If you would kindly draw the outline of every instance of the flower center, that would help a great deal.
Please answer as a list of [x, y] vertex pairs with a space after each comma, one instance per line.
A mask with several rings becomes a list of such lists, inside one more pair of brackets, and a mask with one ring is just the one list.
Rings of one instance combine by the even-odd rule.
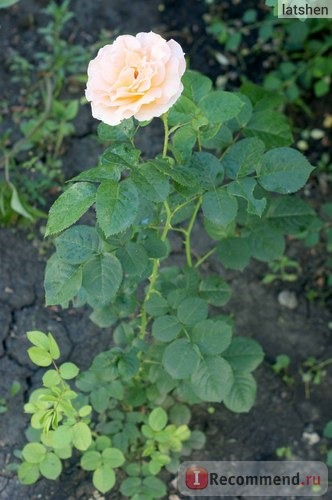
[[138, 70], [136, 67], [132, 69], [134, 69], [134, 77], [136, 80], [139, 74]]

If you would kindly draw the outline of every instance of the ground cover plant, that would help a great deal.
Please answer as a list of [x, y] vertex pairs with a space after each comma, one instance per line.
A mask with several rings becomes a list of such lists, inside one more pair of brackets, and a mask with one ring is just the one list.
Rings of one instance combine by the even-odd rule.
[[[14, 224], [21, 220], [27, 222], [46, 217], [44, 209], [48, 191], [58, 192], [63, 182], [61, 155], [64, 140], [74, 133], [73, 121], [78, 113], [79, 101], [69, 95], [64, 96], [64, 89], [68, 87], [68, 80], [72, 79], [71, 87], [75, 89], [75, 81], [78, 81], [85, 68], [89, 55], [81, 46], [69, 43], [63, 33], [69, 20], [74, 16], [69, 10], [69, 1], [64, 1], [59, 5], [53, 1], [41, 11], [48, 19], [48, 24], [37, 31], [40, 41], [40, 50], [28, 58], [14, 50], [8, 53], [6, 62], [9, 69], [11, 85], [16, 86], [20, 89], [19, 98], [16, 94], [14, 102], [3, 103], [4, 114], [8, 114], [7, 107], [12, 106], [16, 109], [11, 117], [13, 128], [7, 128], [0, 139], [1, 167], [5, 173], [0, 181], [0, 222], [1, 226]], [[18, 127], [21, 137], [15, 141]], [[10, 6], [7, 1], [1, 8]]]
[[[285, 235], [302, 235], [316, 217], [314, 211], [294, 193], [305, 184], [313, 168], [301, 153], [291, 148], [292, 134], [284, 116], [278, 110], [281, 100], [260, 87], [247, 83], [237, 92], [215, 90], [210, 79], [195, 71], [185, 70], [184, 55], [179, 45], [151, 32], [117, 38], [114, 43], [103, 48], [89, 66], [86, 96], [92, 103], [92, 114], [103, 121], [98, 128], [99, 137], [109, 144], [96, 166], [76, 176], [51, 208], [46, 229], [46, 236], [55, 236], [56, 251], [48, 261], [45, 277], [46, 303], [51, 305], [80, 307], [87, 303], [93, 310], [90, 318], [101, 327], [116, 325], [113, 338], [115, 346], [95, 357], [89, 370], [81, 373], [74, 363], [56, 364], [61, 352], [52, 334], [35, 331], [28, 332], [30, 359], [39, 367], [54, 366], [43, 375], [43, 386], [32, 393], [25, 409], [31, 416], [30, 442], [22, 450], [23, 461], [18, 470], [20, 481], [31, 485], [41, 476], [55, 480], [62, 471], [61, 460], [69, 458], [75, 448], [82, 452], [81, 468], [93, 472], [93, 485], [104, 494], [116, 484], [115, 468], [122, 467], [119, 487], [122, 494], [134, 499], [159, 498], [166, 494], [165, 484], [156, 477], [164, 466], [174, 473], [178, 468], [180, 456], [204, 445], [203, 433], [190, 430], [191, 406], [200, 402], [222, 403], [233, 412], [249, 412], [255, 400], [256, 383], [252, 373], [263, 359], [263, 351], [257, 341], [233, 333], [232, 319], [219, 309], [227, 303], [231, 295], [231, 286], [218, 275], [206, 274], [201, 267], [215, 252], [226, 269], [243, 270], [252, 258], [267, 262], [282, 256], [285, 249]], [[160, 117], [164, 127], [164, 149], [154, 158], [141, 161], [141, 152], [135, 145], [135, 135], [141, 126], [146, 127], [154, 117]], [[202, 218], [206, 238], [210, 238], [210, 249], [203, 255], [197, 255], [192, 247], [191, 235], [198, 217]], [[163, 261], [172, 253], [172, 231], [181, 235], [186, 264], [182, 267], [163, 265]], [[76, 224], [91, 206], [96, 211], [95, 225]], [[110, 61], [117, 65], [111, 83], [105, 79]], [[67, 383], [75, 378], [77, 390]]]
[[[299, 19], [280, 19], [276, 16], [277, 2], [273, 0], [267, 3], [265, 10], [262, 5], [244, 10], [240, 19], [237, 13], [232, 16], [219, 2], [210, 2], [210, 12], [206, 16], [207, 30], [218, 42], [223, 50], [215, 49], [215, 57], [221, 67], [234, 66], [234, 72], [238, 71], [238, 60], [244, 80], [254, 53], [259, 56], [264, 46], [269, 54], [262, 62], [266, 70], [259, 75], [264, 88], [284, 94], [286, 102], [301, 107], [303, 111], [311, 115], [310, 103], [312, 96], [319, 97], [324, 96], [330, 92], [332, 70], [331, 61], [332, 39], [329, 19], [308, 19], [304, 21]], [[226, 12], [227, 19], [223, 18]], [[236, 60], [233, 54], [237, 54]]]

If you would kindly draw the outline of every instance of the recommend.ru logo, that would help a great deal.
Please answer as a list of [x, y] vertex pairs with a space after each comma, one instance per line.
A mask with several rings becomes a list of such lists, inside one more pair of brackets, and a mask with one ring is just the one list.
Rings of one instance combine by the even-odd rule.
[[322, 462], [298, 461], [267, 461], [263, 462], [245, 461], [228, 462], [224, 461], [203, 461], [198, 463], [194, 462], [186, 462], [182, 463], [179, 470], [178, 489], [183, 495], [198, 496], [283, 496], [287, 497], [306, 496], [311, 497], [320, 496], [326, 493], [328, 486], [328, 473], [327, 466]]

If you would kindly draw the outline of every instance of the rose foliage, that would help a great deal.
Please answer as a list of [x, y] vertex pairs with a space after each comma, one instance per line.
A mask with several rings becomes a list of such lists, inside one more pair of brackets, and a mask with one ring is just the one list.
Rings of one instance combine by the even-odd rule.
[[[223, 309], [231, 297], [231, 286], [224, 277], [224, 269], [243, 270], [253, 258], [266, 263], [283, 255], [287, 236], [304, 237], [315, 220], [315, 212], [296, 193], [306, 182], [313, 168], [301, 153], [291, 148], [292, 134], [285, 118], [281, 113], [282, 97], [268, 92], [248, 82], [237, 92], [215, 90], [210, 79], [195, 71], [184, 71], [184, 55], [179, 45], [152, 33], [140, 33], [136, 37], [122, 36], [102, 49], [90, 64], [86, 95], [92, 106], [93, 115], [102, 121], [98, 127], [99, 140], [107, 147], [96, 163], [73, 179], [51, 208], [47, 225], [47, 236], [54, 237], [55, 251], [47, 263], [45, 278], [46, 304], [91, 308], [91, 320], [102, 328], [109, 328], [111, 348], [95, 357], [88, 371], [80, 373], [73, 363], [56, 364], [60, 353], [52, 336], [37, 332], [29, 332], [31, 360], [39, 366], [55, 365], [43, 376], [43, 387], [32, 393], [25, 410], [32, 414], [29, 443], [23, 450], [23, 462], [19, 470], [20, 481], [30, 485], [42, 475], [54, 480], [61, 472], [61, 460], [70, 457], [74, 448], [82, 452], [81, 467], [92, 472], [94, 486], [104, 493], [116, 484], [115, 468], [122, 467], [120, 494], [137, 500], [159, 498], [167, 494], [164, 483], [156, 477], [163, 467], [175, 473], [181, 456], [203, 446], [205, 437], [198, 431], [190, 431], [191, 406], [197, 403], [222, 404], [231, 412], [248, 412], [255, 401], [256, 383], [252, 373], [263, 359], [263, 350], [247, 329], [238, 330]], [[160, 154], [148, 159], [135, 145], [136, 134], [155, 116], [163, 121], [164, 139]], [[79, 221], [87, 211], [95, 220], [94, 224]], [[193, 249], [192, 234], [199, 235], [200, 245]], [[184, 251], [172, 262], [173, 247]], [[75, 391], [67, 380], [76, 381]]]

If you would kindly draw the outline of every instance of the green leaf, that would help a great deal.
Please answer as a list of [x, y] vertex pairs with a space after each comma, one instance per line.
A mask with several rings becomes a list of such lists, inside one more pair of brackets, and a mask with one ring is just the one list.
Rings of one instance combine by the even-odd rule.
[[267, 149], [275, 148], [281, 146], [289, 146], [293, 141], [293, 139], [290, 128], [284, 116], [276, 112], [269, 110], [268, 113], [265, 109], [264, 111], [256, 111], [243, 131], [244, 135], [250, 137], [256, 137], [264, 142]]
[[165, 348], [162, 363], [167, 372], [175, 379], [184, 379], [190, 377], [197, 367], [200, 359], [194, 344], [183, 338], [174, 341]]
[[18, 394], [20, 393], [22, 387], [20, 382], [14, 379], [9, 389], [9, 393], [8, 391], [9, 396], [14, 397]]
[[222, 164], [218, 158], [211, 153], [201, 152], [195, 152], [191, 160], [190, 169], [191, 173], [195, 172], [198, 181], [201, 188], [206, 189], [214, 189], [216, 183], [220, 183], [223, 179], [224, 174], [224, 170]]
[[67, 380], [75, 378], [78, 374], [79, 373], [79, 369], [75, 364], [70, 362], [66, 362], [66, 363], [61, 364], [60, 369], [59, 367], [60, 374], [63, 379]]
[[137, 164], [141, 153], [137, 148], [130, 143], [126, 142], [115, 145], [113, 145], [105, 150], [100, 159], [101, 165], [108, 165], [112, 167], [121, 171], [125, 168], [131, 168]]
[[117, 321], [117, 317], [115, 311], [109, 306], [111, 305], [106, 305], [106, 306], [99, 308], [95, 308], [93, 312], [91, 313], [90, 318], [95, 324], [102, 328], [105, 328], [111, 326]]
[[95, 470], [102, 466], [102, 459], [101, 455], [102, 454], [97, 451], [91, 451], [89, 450], [84, 453], [81, 458], [80, 464], [83, 469], [89, 471]]
[[[204, 148], [216, 150], [220, 150], [231, 145], [233, 141], [233, 136], [231, 131], [228, 126], [224, 125], [216, 124], [211, 124], [206, 127], [200, 131], [200, 137], [202, 145]], [[238, 115], [241, 116], [242, 112]]]
[[181, 324], [175, 316], [170, 315], [166, 315], [157, 318], [153, 323], [152, 328], [152, 335], [158, 340], [162, 342], [169, 342], [175, 339], [180, 332], [182, 328]]
[[182, 95], [171, 108], [168, 115], [168, 122], [170, 126], [173, 126], [182, 124], [186, 124], [192, 121], [195, 116], [199, 114], [199, 108], [188, 98], [184, 95]]
[[160, 172], [156, 167], [152, 161], [138, 165], [140, 167], [133, 171], [132, 176], [133, 181], [136, 186], [140, 191], [144, 197], [151, 201], [156, 202], [162, 202], [166, 199], [168, 195], [170, 190], [170, 186], [167, 177]]
[[235, 236], [236, 232], [236, 224], [234, 219], [230, 224], [229, 224], [225, 226], [213, 223], [207, 219], [205, 217], [203, 221], [204, 227], [204, 228], [207, 233], [213, 240], [217, 240], [218, 241], [226, 238]]
[[96, 204], [97, 220], [106, 237], [122, 232], [130, 226], [134, 221], [138, 211], [138, 195], [137, 190], [131, 180], [128, 179], [120, 182], [110, 180], [102, 182], [98, 189], [96, 199]]
[[107, 465], [103, 465], [95, 470], [93, 474], [93, 484], [101, 493], [105, 493], [112, 489], [115, 484], [116, 479], [114, 471]]
[[81, 451], [85, 451], [91, 444], [92, 440], [90, 428], [89, 429], [88, 425], [83, 422], [78, 422], [72, 427], [73, 433], [72, 442], [75, 447], [79, 450]]
[[138, 477], [130, 477], [121, 482], [120, 491], [123, 495], [127, 497], [131, 497], [135, 495], [140, 488], [142, 482], [140, 478]]
[[204, 216], [210, 221], [215, 224], [222, 226], [230, 224], [235, 218], [237, 214], [238, 207], [236, 198], [228, 193], [224, 188], [220, 187], [212, 191], [207, 192], [203, 196], [202, 208]]
[[43, 385], [46, 387], [51, 387], [57, 385], [61, 382], [61, 378], [58, 373], [57, 371], [52, 369], [53, 370], [48, 370], [44, 375], [42, 379], [43, 381]]
[[52, 446], [53, 446], [55, 450], [64, 448], [71, 444], [72, 439], [73, 435], [72, 429], [69, 427], [63, 425], [55, 429], [52, 433]]
[[[241, 130], [245, 127], [251, 118], [253, 113], [253, 107], [250, 99], [245, 95], [239, 92], [235, 92], [235, 95], [243, 102], [243, 106], [239, 114], [235, 118], [228, 122], [228, 126], [233, 132]], [[233, 142], [233, 138], [228, 144], [229, 146]]]
[[[141, 467], [139, 463], [132, 462], [125, 466], [124, 471], [125, 469], [126, 474], [127, 474], [130, 476], [139, 476], [141, 471]], [[120, 487], [120, 489], [122, 493], [122, 489]]]
[[332, 438], [332, 420], [331, 420], [324, 426], [323, 436], [327, 438]]
[[118, 365], [119, 374], [126, 380], [128, 380], [134, 377], [137, 373], [139, 369], [139, 362], [137, 356], [137, 352], [135, 348], [133, 348], [133, 349], [125, 354], [119, 361], [117, 367]]
[[79, 413], [78, 411], [80, 417], [85, 417], [91, 414], [92, 410], [92, 407], [89, 405], [84, 405], [79, 409]]
[[99, 183], [105, 180], [119, 181], [121, 177], [121, 172], [122, 168], [119, 167], [112, 164], [104, 164], [106, 165], [101, 165], [97, 167], [86, 170], [81, 173], [70, 180], [71, 182], [84, 181], [91, 182], [95, 182]]
[[185, 187], [189, 189], [193, 188], [194, 189], [198, 188], [197, 176], [193, 169], [187, 166], [180, 165], [176, 165], [174, 168], [169, 166], [166, 170], [167, 175], [176, 182], [175, 187], [179, 192]]
[[226, 304], [229, 300], [231, 296], [232, 291], [230, 285], [218, 276], [209, 276], [200, 282], [199, 289], [199, 295], [210, 304], [217, 306], [221, 306]]
[[143, 235], [143, 239], [142, 241], [149, 257], [152, 258], [156, 258], [161, 259], [167, 257], [169, 250], [167, 242], [161, 240], [159, 235], [156, 231], [148, 230]]
[[32, 362], [38, 366], [46, 367], [52, 364], [52, 357], [50, 353], [39, 347], [30, 347], [27, 352]]
[[106, 388], [102, 386], [96, 389], [91, 393], [90, 398], [91, 403], [93, 407], [98, 413], [102, 413], [105, 412], [109, 405], [110, 397], [110, 396]]
[[260, 165], [262, 156], [265, 149], [264, 142], [256, 138], [246, 138], [237, 142], [229, 148], [223, 158], [222, 163], [225, 169], [225, 174], [229, 177], [233, 179], [246, 176], [256, 171]]
[[187, 298], [181, 302], [177, 309], [177, 315], [179, 320], [183, 323], [188, 326], [193, 326], [199, 321], [206, 319], [208, 312], [208, 306], [205, 301], [199, 298], [194, 297], [192, 298]]
[[200, 431], [196, 430], [192, 431], [189, 439], [186, 444], [187, 445], [192, 449], [195, 450], [199, 450], [203, 448], [206, 442], [206, 437], [204, 433]]
[[264, 353], [260, 344], [256, 341], [250, 338], [244, 337], [234, 337], [228, 349], [222, 354], [225, 358], [230, 364], [233, 369], [237, 372], [250, 372], [257, 368], [264, 358]]
[[49, 345], [49, 351], [52, 358], [53, 359], [58, 359], [60, 356], [60, 351], [59, 347], [52, 334], [49, 331], [48, 335]]
[[108, 392], [111, 397], [116, 399], [121, 400], [124, 398], [124, 388], [121, 382], [117, 380], [115, 380], [108, 385]]
[[121, 263], [124, 273], [127, 273], [132, 276], [141, 276], [145, 272], [147, 267], [149, 263], [148, 257], [144, 247], [140, 244], [132, 242], [128, 242], [124, 247], [120, 248], [117, 252], [117, 256]]
[[103, 435], [99, 436], [98, 436], [95, 441], [96, 448], [98, 451], [102, 451], [107, 448], [110, 447], [111, 443], [111, 439], [107, 436]]
[[58, 256], [59, 258], [68, 263], [74, 265], [80, 264], [84, 262], [94, 255], [98, 251], [99, 243], [99, 239], [95, 229], [89, 226], [83, 225], [77, 225], [67, 230], [58, 237], [55, 242]]
[[12, 183], [10, 183], [10, 187], [12, 190], [12, 194], [10, 202], [10, 205], [13, 211], [31, 220], [33, 220], [33, 218], [31, 214], [26, 210], [20, 199], [17, 191], [15, 187]]
[[189, 161], [191, 155], [197, 139], [196, 133], [190, 125], [188, 125], [180, 128], [175, 132], [172, 138], [172, 145], [171, 149], [177, 162], [181, 164]]
[[234, 373], [234, 382], [232, 387], [230, 391], [223, 401], [224, 404], [230, 411], [238, 413], [247, 412], [251, 409], [253, 405], [255, 400], [257, 387], [256, 382], [253, 376], [249, 373]]
[[266, 214], [266, 218], [278, 229], [288, 234], [296, 234], [308, 228], [314, 219], [315, 215], [314, 211], [305, 201], [298, 197], [294, 196], [289, 196], [287, 197], [281, 196], [272, 200]]
[[326, 459], [326, 464], [330, 467], [332, 467], [332, 449], [328, 451]]
[[229, 194], [240, 197], [244, 198], [247, 202], [247, 209], [248, 213], [261, 217], [265, 209], [266, 205], [266, 198], [258, 199], [254, 197], [254, 191], [257, 185], [257, 183], [255, 179], [251, 177], [246, 177], [238, 180], [234, 181], [228, 185], [227, 189]]
[[[165, 483], [159, 479], [153, 476], [148, 476], [143, 479], [143, 484], [146, 488], [148, 493], [150, 494], [152, 498], [157, 499], [166, 496], [167, 493]], [[142, 497], [145, 498], [147, 497]]]
[[0, 0], [0, 8], [6, 8], [11, 6], [18, 2], [20, 0]]
[[46, 334], [40, 331], [30, 331], [28, 332], [27, 333], [27, 337], [30, 342], [34, 345], [43, 349], [47, 351], [49, 350], [49, 340]]
[[52, 480], [54, 480], [58, 478], [62, 470], [62, 465], [61, 461], [58, 456], [51, 452], [48, 452], [46, 455], [44, 460], [40, 463], [39, 468], [42, 475], [46, 478]]
[[314, 85], [314, 90], [316, 97], [321, 97], [325, 95], [329, 92], [330, 88], [330, 84], [328, 79], [324, 80], [323, 78], [322, 80], [316, 81]]
[[293, 141], [292, 133], [285, 117], [274, 111], [269, 110], [268, 113], [265, 109], [262, 111], [255, 111], [251, 119], [243, 131], [244, 135], [248, 137], [257, 137], [263, 141], [267, 149], [275, 148], [281, 146], [289, 146]]
[[200, 99], [209, 93], [212, 87], [212, 81], [206, 76], [196, 71], [190, 70], [186, 70], [182, 80], [184, 87], [183, 95], [197, 103], [201, 100]]
[[123, 120], [119, 125], [115, 126], [111, 126], [104, 123], [100, 123], [97, 130], [99, 139], [103, 142], [125, 142], [133, 138], [135, 131], [135, 127], [133, 119], [129, 118], [130, 119]]
[[237, 116], [240, 112], [243, 106], [243, 103], [239, 97], [230, 92], [218, 90], [219, 91], [213, 91], [203, 97], [199, 102], [199, 106], [203, 113], [208, 119], [210, 123], [224, 123], [229, 120]]
[[168, 302], [161, 296], [156, 293], [153, 293], [151, 297], [149, 299], [145, 304], [145, 309], [147, 313], [151, 316], [156, 317], [165, 315], [168, 312], [169, 308]]
[[170, 414], [170, 421], [177, 426], [190, 424], [189, 423], [191, 418], [191, 412], [189, 408], [185, 404], [177, 403], [171, 407]]
[[39, 479], [40, 475], [39, 471], [39, 467], [37, 464], [26, 462], [22, 462], [24, 463], [21, 463], [18, 469], [18, 478], [21, 483], [25, 485], [29, 485], [33, 484]]
[[261, 225], [256, 226], [251, 229], [251, 233], [249, 234], [248, 239], [252, 256], [261, 261], [266, 262], [270, 261], [279, 257], [283, 254], [285, 247], [285, 243], [284, 238], [280, 231], [272, 227], [266, 223], [262, 223]]
[[71, 458], [72, 454], [72, 450], [71, 446], [67, 446], [67, 447], [55, 449], [55, 453], [59, 458], [64, 460], [65, 459]]
[[296, 192], [306, 183], [313, 168], [305, 157], [299, 151], [289, 148], [276, 148], [265, 153], [262, 160], [262, 166], [258, 173], [258, 180], [265, 190], [277, 192], [283, 194]]
[[191, 385], [195, 394], [204, 401], [217, 402], [221, 402], [227, 395], [231, 389], [234, 379], [232, 370], [228, 362], [223, 358], [212, 356], [210, 356], [200, 361], [198, 368], [194, 372], [191, 379]]
[[156, 407], [150, 414], [148, 418], [148, 423], [151, 428], [156, 432], [163, 430], [166, 426], [168, 419], [167, 413], [166, 412], [163, 408], [159, 407]]
[[105, 254], [96, 256], [83, 265], [83, 279], [82, 284], [88, 295], [88, 303], [94, 307], [99, 307], [110, 303], [115, 296], [121, 284], [123, 275], [121, 264], [117, 258], [112, 254]]
[[125, 458], [123, 454], [119, 449], [110, 447], [105, 449], [102, 452], [102, 456], [104, 464], [110, 467], [114, 468], [119, 467], [124, 464], [125, 460]]
[[25, 460], [30, 463], [37, 464], [41, 463], [44, 459], [46, 455], [46, 448], [42, 444], [33, 442], [34, 443], [29, 443], [25, 445], [22, 451], [22, 455]]
[[220, 242], [217, 247], [217, 254], [224, 267], [230, 269], [243, 270], [248, 264], [250, 260], [251, 255], [250, 248], [247, 238], [236, 237], [238, 238], [228, 238]]
[[44, 288], [45, 286], [46, 302], [46, 306], [59, 304], [66, 307], [71, 299], [76, 295], [80, 288], [82, 283], [82, 271], [81, 267], [72, 266], [57, 258], [57, 254], [53, 254], [48, 261], [46, 266]]
[[95, 185], [87, 182], [81, 182], [71, 185], [55, 202], [49, 212], [49, 216], [45, 236], [48, 236], [62, 231], [76, 222], [89, 208], [95, 201], [96, 189]]
[[216, 321], [209, 319], [200, 322], [194, 326], [191, 336], [192, 340], [199, 348], [202, 354], [212, 355], [219, 354], [225, 350], [230, 344], [232, 336], [232, 329], [230, 325], [223, 321]]

